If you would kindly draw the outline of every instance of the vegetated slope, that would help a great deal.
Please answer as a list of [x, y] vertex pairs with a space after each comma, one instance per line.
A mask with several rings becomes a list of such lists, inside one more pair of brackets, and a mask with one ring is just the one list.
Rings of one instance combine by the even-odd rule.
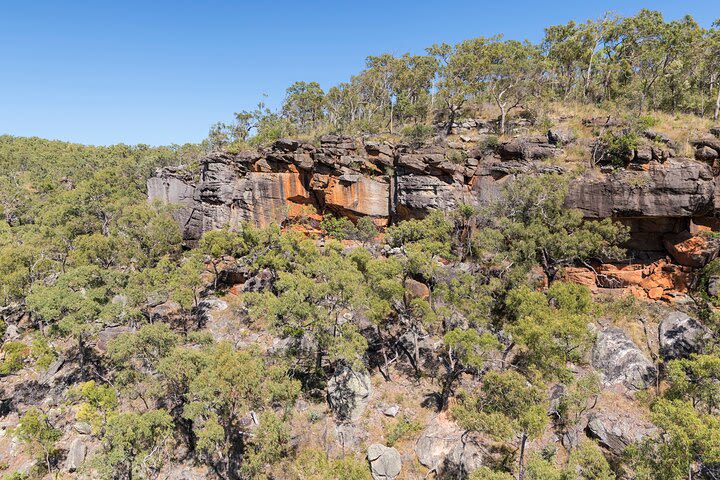
[[[292, 86], [282, 112], [242, 112], [234, 125], [214, 128], [204, 145], [166, 148], [82, 146], [38, 139], [0, 137], [1, 182], [0, 265], [3, 330], [0, 394], [0, 466], [7, 478], [423, 478], [538, 479], [682, 478], [714, 475], [718, 450], [716, 319], [719, 280], [714, 223], [716, 146], [708, 118], [718, 81], [710, 81], [716, 30], [701, 30], [689, 19], [667, 23], [645, 10], [635, 17], [550, 28], [541, 46], [484, 39], [430, 49], [430, 57], [370, 57], [366, 71], [326, 94], [309, 83]], [[511, 104], [496, 110], [483, 105], [502, 84], [513, 90]], [[185, 200], [180, 207], [147, 202], [145, 184], [156, 168], [168, 167], [150, 181], [152, 197]], [[386, 190], [356, 186], [370, 180], [387, 186], [387, 195], [362, 195]], [[364, 138], [323, 134], [328, 131], [365, 133]], [[503, 82], [520, 77], [522, 89]], [[302, 140], [280, 139], [290, 133], [301, 134]]]

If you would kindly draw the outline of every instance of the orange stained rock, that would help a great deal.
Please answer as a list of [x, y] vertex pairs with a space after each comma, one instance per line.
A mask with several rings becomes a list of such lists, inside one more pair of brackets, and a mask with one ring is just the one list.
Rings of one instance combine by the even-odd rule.
[[663, 297], [664, 289], [661, 287], [655, 287], [648, 290], [647, 291], [647, 297], [653, 300], [658, 300], [662, 298]]
[[252, 220], [260, 227], [264, 227], [274, 222], [281, 223], [288, 218], [302, 213], [302, 206], [308, 202], [310, 197], [301, 180], [299, 172], [291, 172], [270, 173], [260, 172], [253, 172], [247, 175], [252, 181], [252, 193], [254, 210], [251, 212], [253, 216]]
[[[621, 265], [603, 264], [596, 267], [598, 274], [605, 278], [617, 280], [620, 288], [638, 298], [674, 302], [679, 297], [687, 293], [690, 287], [694, 283], [698, 273], [692, 268], [669, 263], [665, 260], [661, 260], [645, 265], [641, 264]], [[586, 285], [594, 290], [594, 283], [597, 279], [594, 272], [590, 268], [578, 267], [564, 268], [561, 279]]]
[[619, 270], [599, 270], [599, 272], [604, 274], [609, 277], [619, 280], [624, 286], [631, 285], [640, 285], [643, 279], [643, 270], [629, 270], [621, 269]]
[[378, 217], [387, 217], [389, 214], [388, 205], [389, 185], [366, 177], [360, 176], [356, 182], [345, 182], [331, 176], [325, 189], [325, 201], [327, 205], [336, 206], [356, 213]]
[[563, 280], [588, 286], [593, 290], [597, 288], [597, 278], [595, 273], [591, 269], [580, 267], [567, 267], [562, 270], [561, 276]]

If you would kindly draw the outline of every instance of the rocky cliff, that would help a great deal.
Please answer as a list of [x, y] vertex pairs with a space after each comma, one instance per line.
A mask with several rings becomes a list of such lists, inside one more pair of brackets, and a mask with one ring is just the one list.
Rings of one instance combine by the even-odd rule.
[[[379, 227], [404, 219], [423, 216], [431, 209], [451, 210], [460, 203], [487, 205], [498, 196], [503, 186], [523, 175], [567, 171], [572, 166], [560, 166], [546, 159], [560, 155], [562, 146], [573, 140], [565, 132], [551, 130], [547, 136], [520, 136], [491, 147], [473, 139], [463, 144], [414, 149], [406, 145], [331, 135], [322, 137], [318, 146], [291, 139], [281, 139], [267, 149], [237, 154], [215, 153], [203, 158], [198, 178], [177, 169], [163, 169], [148, 181], [149, 198], [179, 205], [175, 213], [187, 241], [197, 240], [204, 231], [247, 221], [263, 226], [275, 222], [280, 224], [311, 210], [349, 217], [354, 220], [369, 215]], [[697, 144], [697, 159], [673, 158], [669, 149], [645, 159], [640, 148], [626, 169], [590, 168], [572, 180], [566, 203], [568, 207], [579, 208], [588, 219], [612, 218], [627, 224], [631, 230], [630, 248], [642, 252], [665, 252], [668, 237], [715, 226], [720, 204], [716, 173], [706, 158], [712, 142], [706, 136]]]
[[318, 147], [290, 139], [278, 140], [270, 149], [233, 155], [222, 153], [213, 154], [203, 159], [199, 180], [195, 182], [173, 170], [163, 170], [148, 181], [149, 198], [182, 205], [175, 215], [183, 227], [184, 238], [191, 240], [199, 238], [202, 232], [228, 224], [235, 225], [246, 220], [262, 226], [275, 222], [280, 223], [306, 212], [310, 206], [320, 212], [329, 212], [354, 219], [369, 215], [379, 227], [401, 218], [423, 216], [430, 208], [451, 209], [461, 202], [475, 202], [478, 196], [472, 191], [479, 169], [479, 159], [470, 157], [455, 161], [447, 160], [444, 149], [413, 150], [408, 147], [381, 142], [358, 141], [347, 137], [325, 136]]

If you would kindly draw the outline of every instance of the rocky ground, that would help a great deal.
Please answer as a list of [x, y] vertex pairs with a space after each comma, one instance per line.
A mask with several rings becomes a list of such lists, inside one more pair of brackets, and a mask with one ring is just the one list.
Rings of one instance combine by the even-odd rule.
[[[269, 149], [237, 154], [217, 153], [204, 158], [199, 176], [182, 168], [164, 169], [147, 181], [150, 199], [181, 205], [175, 212], [188, 245], [198, 240], [203, 232], [246, 221], [262, 226], [275, 222], [306, 232], [320, 231], [319, 218], [330, 213], [351, 218], [370, 217], [379, 227], [427, 214], [431, 209], [451, 210], [461, 204], [488, 206], [505, 185], [539, 173], [565, 172], [574, 174], [565, 206], [579, 209], [587, 220], [610, 218], [629, 226], [628, 258], [564, 268], [559, 278], [589, 286], [598, 302], [606, 307], [593, 323], [595, 343], [582, 369], [599, 372], [603, 388], [565, 429], [554, 423], [528, 447], [537, 452], [553, 447], [559, 455], [589, 438], [599, 442], [608, 458], [620, 458], [625, 447], [656, 431], [648, 417], [648, 392], [661, 391], [660, 359], [684, 358], [700, 349], [710, 333], [701, 320], [704, 294], [717, 295], [720, 285], [718, 275], [701, 280], [702, 268], [720, 253], [720, 243], [712, 233], [717, 230], [720, 199], [717, 161], [720, 156], [720, 131], [694, 132], [686, 148], [665, 134], [647, 129], [621, 166], [602, 160], [597, 133], [616, 124], [610, 117], [567, 120], [541, 134], [526, 132], [517, 124], [515, 136], [497, 139], [482, 120], [467, 120], [455, 126], [451, 135], [435, 146], [415, 147], [379, 139], [324, 135], [317, 144], [288, 139], [279, 140]], [[415, 378], [406, 357], [394, 360], [385, 379], [376, 369], [369, 373], [346, 368], [335, 371], [326, 388], [296, 402], [292, 425], [292, 441], [303, 448], [319, 448], [332, 457], [354, 455], [366, 458], [374, 479], [440, 477], [459, 478], [497, 455], [492, 441], [478, 434], [467, 435], [445, 412], [437, 413], [438, 378], [431, 375]], [[12, 433], [19, 420], [17, 412], [33, 405], [40, 406], [54, 426], [62, 430], [58, 470], [66, 478], [92, 478], [89, 460], [100, 447], [88, 424], [76, 421], [76, 412], [66, 401], [67, 389], [80, 378], [78, 360], [62, 355], [70, 346], [56, 342], [60, 357], [44, 369], [27, 367], [2, 379], [0, 402], [0, 469], [5, 472], [29, 472], [36, 461]], [[254, 345], [266, 352], [287, 349], [287, 343], [263, 326], [248, 322], [242, 299], [247, 292], [260, 290], [271, 279], [269, 270], [246, 274], [233, 258], [224, 258], [220, 286], [215, 292], [207, 278], [205, 295], [196, 313], [216, 340], [228, 340], [236, 346]], [[180, 480], [207, 478], [211, 473], [177, 457], [157, 478]], [[7, 326], [5, 341], [28, 338], [28, 315], [19, 307], [1, 312]], [[109, 341], [131, 327], [106, 327], [92, 346], [93, 355], [101, 358]], [[440, 341], [430, 335], [421, 341], [422, 356], [432, 362], [439, 354]], [[171, 322], [178, 305], [166, 303], [153, 307], [153, 319]], [[554, 417], [564, 388], [561, 384], [552, 386], [548, 416]], [[405, 283], [409, 294], [423, 296], [427, 285]], [[393, 255], [379, 235], [376, 255]], [[258, 418], [250, 413], [247, 425], [257, 424]], [[358, 242], [344, 242], [347, 249], [358, 247]]]

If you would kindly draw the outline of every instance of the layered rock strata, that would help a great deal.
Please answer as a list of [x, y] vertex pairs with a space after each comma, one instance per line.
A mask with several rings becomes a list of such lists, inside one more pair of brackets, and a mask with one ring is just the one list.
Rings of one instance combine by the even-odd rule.
[[[544, 160], [560, 154], [567, 143], [573, 141], [572, 133], [555, 129], [545, 136], [525, 135], [488, 147], [479, 142], [464, 150], [444, 147], [412, 148], [406, 145], [333, 135], [322, 136], [318, 146], [291, 139], [280, 139], [268, 149], [236, 154], [215, 153], [203, 158], [197, 179], [179, 169], [163, 169], [148, 181], [149, 199], [179, 205], [173, 212], [187, 241], [196, 241], [205, 231], [247, 222], [261, 226], [288, 221], [298, 217], [328, 212], [355, 220], [363, 216], [370, 217], [379, 226], [410, 218], [422, 217], [432, 209], [451, 210], [459, 204], [487, 205], [498, 198], [504, 185], [526, 175], [565, 172], [564, 168]], [[669, 254], [680, 266], [698, 268], [716, 256], [720, 245], [696, 234], [703, 230], [715, 230], [719, 228], [720, 195], [714, 170], [710, 163], [700, 159], [672, 158], [669, 153], [630, 168], [613, 170], [589, 169], [571, 182], [566, 201], [567, 207], [579, 209], [588, 220], [610, 218], [629, 226], [630, 239], [626, 246], [633, 252], [642, 252], [646, 257], [633, 257], [647, 264]], [[716, 144], [705, 138], [698, 148]], [[652, 296], [661, 295], [655, 285]]]

